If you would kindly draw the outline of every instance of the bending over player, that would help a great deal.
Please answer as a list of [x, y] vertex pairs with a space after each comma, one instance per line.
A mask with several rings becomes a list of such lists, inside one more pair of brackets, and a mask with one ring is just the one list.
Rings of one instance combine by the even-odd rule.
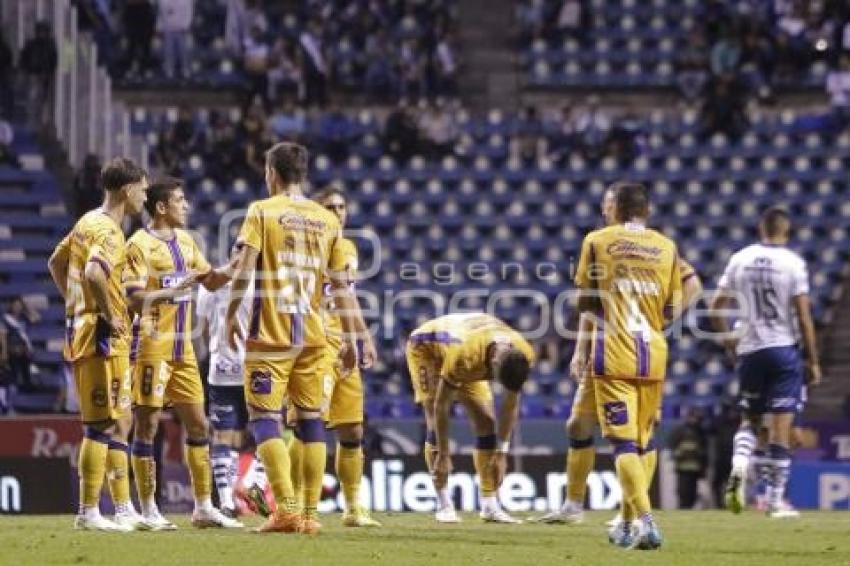
[[132, 463], [143, 516], [160, 530], [170, 530], [177, 527], [161, 515], [155, 502], [156, 484], [153, 444], [163, 406], [170, 402], [187, 432], [185, 452], [195, 500], [192, 522], [195, 527], [242, 527], [240, 523], [225, 516], [212, 505], [208, 423], [205, 415], [203, 386], [192, 346], [192, 310], [190, 286], [197, 282], [213, 290], [227, 283], [230, 276], [221, 270], [213, 270], [198, 248], [193, 238], [185, 229], [189, 207], [180, 180], [166, 177], [150, 186], [146, 206], [152, 220], [151, 224], [133, 235], [127, 243], [128, 270], [125, 286], [132, 308], [137, 314], [133, 330], [134, 336], [133, 397], [135, 408], [135, 433], [132, 449]]
[[[766, 511], [771, 518], [796, 518], [799, 514], [783, 502], [791, 464], [791, 434], [795, 412], [800, 404], [804, 377], [803, 365], [797, 346], [795, 323], [799, 324], [808, 365], [807, 379], [810, 386], [816, 386], [822, 378], [810, 308], [808, 275], [805, 261], [786, 247], [791, 233], [791, 222], [788, 211], [773, 206], [763, 214], [759, 227], [761, 242], [744, 248], [731, 257], [719, 284], [719, 291], [712, 304], [714, 329], [722, 335], [728, 355], [734, 360], [737, 356], [740, 384], [740, 403], [743, 413], [741, 423], [733, 441], [732, 469], [726, 491], [726, 507], [739, 514], [744, 507], [747, 470], [756, 443], [756, 434], [765, 415], [769, 414], [766, 465], [769, 469], [770, 500]], [[730, 332], [724, 312], [735, 303], [746, 310], [746, 316], [741, 318], [738, 331]]]
[[[518, 417], [521, 388], [527, 379], [534, 357], [533, 349], [520, 334], [495, 317], [481, 313], [447, 315], [427, 322], [412, 332], [406, 345], [406, 357], [417, 404], [422, 404], [426, 419], [427, 437], [424, 452], [426, 463], [433, 476], [438, 498], [438, 507], [435, 517], [438, 522], [459, 522], [447, 486], [451, 465], [449, 446], [450, 407], [455, 400], [461, 402], [468, 413], [477, 438], [473, 459], [480, 480], [481, 518], [487, 522], [520, 523], [501, 509], [497, 492], [505, 473], [510, 439]], [[492, 391], [489, 382], [495, 380], [502, 384], [505, 390], [499, 415], [496, 420]]]

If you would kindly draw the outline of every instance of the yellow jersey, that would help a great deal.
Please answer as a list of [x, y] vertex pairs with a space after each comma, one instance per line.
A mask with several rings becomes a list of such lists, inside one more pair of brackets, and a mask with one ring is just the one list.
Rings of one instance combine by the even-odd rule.
[[[147, 229], [137, 230], [127, 243], [127, 274], [125, 278], [125, 288], [128, 296], [140, 291], [154, 291], [171, 288], [180, 285], [191, 272], [206, 273], [212, 268], [201, 252], [192, 236], [185, 230], [175, 229], [172, 239], [162, 239]], [[184, 295], [171, 301], [143, 307], [143, 312], [135, 318], [133, 325], [132, 359], [144, 361], [181, 361], [195, 358], [192, 343], [192, 293], [188, 291]]]
[[129, 316], [122, 283], [126, 261], [125, 250], [125, 238], [121, 227], [109, 216], [100, 207], [87, 213], [77, 222], [72, 230], [58, 245], [55, 253], [69, 257], [66, 295], [66, 328], [64, 348], [64, 356], [67, 361], [76, 361], [84, 358], [97, 357], [127, 356], [129, 352], [129, 330], [119, 336], [112, 335], [107, 323], [98, 316], [97, 306], [92, 291], [84, 276], [86, 265], [90, 262], [97, 262], [107, 274], [107, 296], [110, 314], [124, 318], [125, 328], [129, 329]]
[[281, 195], [251, 203], [239, 235], [239, 241], [259, 251], [254, 278], [254, 296], [246, 346], [247, 352], [285, 350], [295, 346], [312, 347], [325, 347], [327, 342], [322, 312], [323, 283], [330, 272], [342, 277], [347, 268], [347, 259], [343, 248], [340, 223], [334, 215], [312, 200]]
[[[337, 351], [341, 348], [343, 331], [340, 317], [334, 313], [335, 306], [333, 302], [331, 284], [327, 280], [324, 285], [324, 289], [325, 307], [323, 311], [325, 318], [324, 322], [326, 331], [327, 343], [329, 347]], [[345, 270], [350, 281], [352, 290], [358, 267], [358, 254], [355, 244], [350, 240], [346, 238], [342, 238], [339, 242], [341, 253], [345, 258], [346, 266]]]
[[666, 370], [668, 347], [664, 332], [665, 322], [681, 307], [682, 283], [679, 260], [675, 243], [656, 231], [637, 224], [608, 226], [590, 233], [583, 241], [575, 282], [580, 289], [599, 292], [601, 312], [597, 312], [593, 338], [591, 372], [593, 376], [629, 379], [663, 380]]
[[682, 283], [688, 280], [697, 275], [696, 271], [692, 265], [685, 260], [679, 257], [679, 263], [680, 275]]
[[491, 379], [487, 361], [488, 347], [495, 342], [509, 343], [525, 355], [532, 366], [535, 358], [533, 348], [518, 332], [499, 319], [484, 313], [463, 313], [447, 315], [428, 321], [413, 331], [408, 339], [410, 343], [420, 349], [424, 348], [429, 358], [440, 368], [439, 377], [455, 387], [471, 382]]

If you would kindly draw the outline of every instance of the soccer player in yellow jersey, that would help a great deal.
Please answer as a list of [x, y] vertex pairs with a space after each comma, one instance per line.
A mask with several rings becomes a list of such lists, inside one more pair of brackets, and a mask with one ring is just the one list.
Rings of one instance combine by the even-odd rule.
[[[66, 305], [66, 329], [64, 356], [72, 365], [85, 433], [79, 452], [80, 504], [74, 527], [87, 530], [126, 531], [141, 526], [130, 503], [126, 451], [120, 448], [129, 431], [130, 389], [131, 385], [129, 363], [130, 334], [128, 313], [122, 283], [126, 260], [124, 235], [120, 224], [126, 215], [140, 213], [146, 197], [147, 176], [144, 170], [128, 159], [116, 158], [107, 163], [101, 172], [105, 194], [102, 206], [85, 214], [59, 244], [49, 260], [48, 267]], [[117, 514], [115, 523], [101, 516], [98, 505], [104, 474], [108, 471]]]
[[[356, 340], [362, 340], [362, 367], [369, 368], [376, 357], [373, 343], [351, 289], [349, 260], [344, 252], [340, 222], [334, 214], [302, 195], [307, 173], [308, 155], [306, 148], [295, 143], [283, 142], [272, 147], [266, 154], [266, 181], [271, 197], [250, 204], [237, 241], [243, 244], [227, 313], [227, 335], [233, 347], [241, 337], [241, 330], [235, 321], [239, 303], [252, 276], [254, 283], [253, 309], [246, 342], [245, 392], [253, 435], [277, 504], [274, 514], [259, 528], [260, 532], [298, 532], [315, 535], [322, 528], [316, 516], [327, 455], [321, 414], [323, 381], [328, 361], [326, 332], [322, 312], [322, 282], [328, 279], [344, 333], [341, 360], [345, 373], [350, 373], [358, 363]], [[304, 482], [304, 503], [300, 514], [291, 479], [290, 459], [281, 434], [281, 414], [287, 394], [295, 409], [297, 430], [303, 447], [302, 470]]]
[[[335, 307], [329, 283], [325, 283], [326, 301], [324, 312], [328, 343], [326, 369], [323, 388], [324, 400], [323, 415], [328, 427], [335, 431], [337, 438], [335, 457], [335, 471], [345, 499], [346, 508], [343, 518], [343, 525], [351, 527], [380, 527], [380, 523], [369, 516], [368, 512], [360, 503], [359, 491], [363, 473], [364, 458], [362, 445], [363, 441], [364, 398], [362, 378], [357, 367], [348, 375], [343, 375], [338, 361], [343, 341], [341, 320], [334, 312]], [[341, 227], [345, 227], [347, 212], [346, 198], [341, 189], [331, 186], [318, 192], [313, 199], [338, 217]], [[350, 239], [342, 238], [339, 243], [348, 271], [347, 278], [353, 283], [356, 278], [358, 260], [356, 247]], [[300, 464], [302, 460], [303, 446], [296, 428], [295, 440], [290, 447], [293, 482], [297, 491], [302, 483]]]
[[[594, 391], [593, 380], [585, 375], [579, 375], [570, 416], [566, 425], [569, 441], [569, 448], [566, 460], [567, 488], [567, 496], [561, 508], [540, 518], [539, 522], [552, 523], [579, 523], [583, 521], [583, 511], [589, 473], [593, 470], [595, 458], [595, 449], [593, 439], [594, 431], [598, 424]], [[688, 262], [679, 257], [679, 262], [683, 296], [682, 304], [687, 308], [697, 300], [702, 290], [702, 284], [695, 270]], [[617, 224], [614, 187], [609, 187], [604, 194], [601, 210], [606, 226], [613, 226]], [[650, 485], [655, 473], [657, 454], [654, 443], [650, 441], [641, 455], [646, 466], [647, 480]], [[574, 358], [574, 364], [581, 364], [581, 352], [577, 348]], [[592, 321], [588, 318], [584, 318], [587, 333], [592, 329]], [[620, 522], [622, 514], [609, 523], [612, 527]]]
[[204, 411], [204, 391], [192, 345], [192, 297], [190, 287], [198, 282], [213, 291], [230, 281], [227, 269], [213, 270], [186, 229], [189, 206], [179, 179], [165, 178], [150, 185], [146, 206], [152, 220], [149, 226], [136, 232], [127, 243], [127, 271], [125, 286], [132, 310], [137, 313], [133, 326], [133, 400], [135, 407], [135, 433], [132, 449], [132, 463], [143, 517], [160, 531], [177, 528], [161, 515], [155, 502], [156, 484], [153, 444], [162, 408], [166, 402], [171, 403], [186, 431], [186, 460], [189, 467], [195, 501], [191, 524], [197, 527], [242, 527], [241, 523], [225, 516], [211, 504], [212, 479], [210, 465], [208, 424]]
[[[483, 313], [449, 314], [426, 322], [411, 333], [406, 346], [406, 357], [417, 404], [422, 404], [426, 420], [427, 436], [424, 451], [427, 466], [433, 477], [438, 499], [436, 521], [450, 523], [459, 522], [447, 488], [448, 475], [451, 470], [449, 443], [450, 408], [454, 401], [459, 401], [466, 409], [477, 437], [473, 458], [476, 471], [480, 478], [481, 518], [488, 522], [519, 523], [500, 508], [497, 492], [506, 470], [510, 438], [518, 418], [520, 391], [528, 376], [534, 357], [533, 348], [519, 333], [497, 318]], [[496, 417], [490, 381], [498, 381], [505, 389], [498, 418]]]
[[[645, 225], [650, 209], [647, 189], [640, 184], [620, 183], [614, 187], [617, 224], [590, 233], [584, 240], [575, 279], [577, 287], [583, 291], [578, 307], [582, 319], [576, 346], [578, 353], [571, 368], [574, 377], [583, 376], [587, 366], [593, 383], [597, 414], [603, 434], [614, 446], [617, 474], [624, 492], [623, 523], [611, 535], [611, 541], [619, 546], [652, 549], [659, 548], [663, 539], [652, 516], [649, 498], [647, 470], [640, 456], [649, 447], [662, 398], [667, 359], [667, 345], [663, 326], [677, 317], [682, 306], [682, 285], [679, 259], [675, 243]], [[592, 331], [588, 333], [587, 317], [592, 321]]]

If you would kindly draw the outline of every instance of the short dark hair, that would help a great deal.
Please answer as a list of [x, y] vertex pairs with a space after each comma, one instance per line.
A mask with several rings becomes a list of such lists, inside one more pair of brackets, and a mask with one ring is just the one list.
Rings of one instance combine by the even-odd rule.
[[787, 209], [781, 206], [772, 206], [763, 212], [760, 222], [760, 226], [765, 236], [770, 237], [781, 236], [790, 231], [791, 223], [791, 219], [790, 214]]
[[513, 349], [506, 353], [500, 365], [499, 374], [499, 381], [505, 388], [513, 392], [519, 392], [522, 388], [523, 384], [527, 381], [530, 369], [530, 365], [529, 361], [523, 353], [518, 350]]
[[329, 185], [316, 192], [313, 197], [313, 200], [319, 202], [323, 201], [332, 196], [339, 196], [347, 201], [347, 197], [345, 191], [340, 187], [336, 185]]
[[156, 213], [156, 207], [159, 202], [167, 203], [173, 191], [183, 187], [182, 180], [172, 177], [164, 177], [156, 180], [149, 187], [147, 193], [147, 199], [145, 203], [145, 208], [152, 218]]
[[279, 142], [266, 152], [266, 163], [270, 167], [277, 173], [283, 183], [287, 185], [301, 183], [305, 180], [307, 175], [309, 154], [307, 149], [302, 145], [292, 142]]
[[101, 171], [101, 179], [104, 190], [109, 191], [118, 191], [127, 185], [140, 182], [147, 177], [146, 171], [131, 159], [118, 157], [111, 160], [105, 164]]
[[616, 211], [617, 219], [622, 222], [628, 221], [634, 218], [646, 218], [649, 213], [649, 197], [647, 188], [643, 184], [630, 182], [621, 182], [616, 184], [612, 187], [615, 192]]

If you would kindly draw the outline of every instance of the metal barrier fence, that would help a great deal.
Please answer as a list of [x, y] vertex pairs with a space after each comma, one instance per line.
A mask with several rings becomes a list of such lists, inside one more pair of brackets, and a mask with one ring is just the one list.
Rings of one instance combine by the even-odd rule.
[[[49, 119], [42, 121], [29, 95], [27, 99], [27, 112], [31, 126], [48, 128], [64, 146], [71, 166], [80, 167], [87, 154], [95, 154], [105, 161], [117, 155], [133, 158], [144, 167], [148, 167], [148, 149], [144, 139], [130, 135], [130, 113], [124, 104], [113, 99], [111, 79], [104, 68], [98, 65], [97, 47], [92, 39], [79, 31], [77, 10], [69, 0], [1, 0], [0, 5], [0, 19], [6, 38], [17, 62], [27, 40], [33, 36], [36, 23], [42, 21], [50, 25], [57, 49], [58, 63], [54, 78], [50, 86], [48, 102], [52, 107], [48, 113]], [[19, 71], [22, 85], [27, 82]]]

